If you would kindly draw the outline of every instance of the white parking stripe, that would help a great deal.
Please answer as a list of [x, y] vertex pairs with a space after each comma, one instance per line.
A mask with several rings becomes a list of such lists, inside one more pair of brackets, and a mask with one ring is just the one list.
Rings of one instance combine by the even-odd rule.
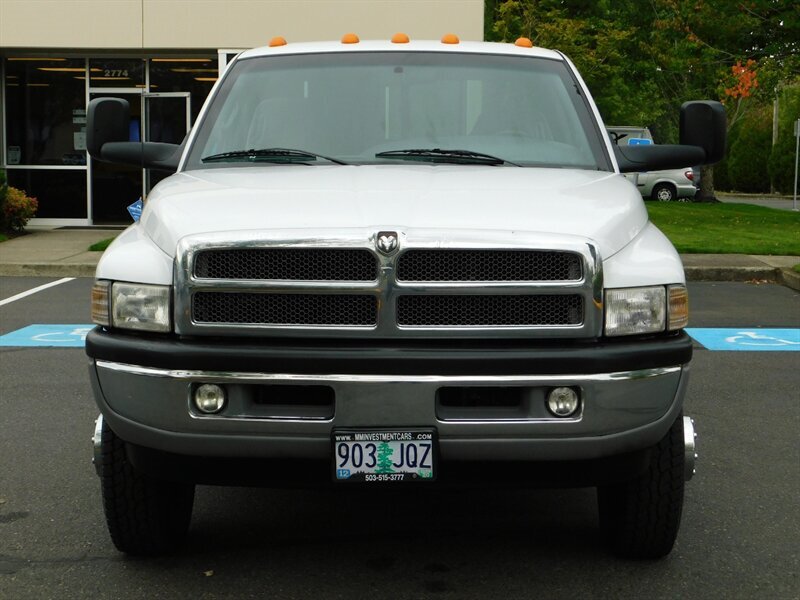
[[0, 306], [4, 305], [34, 294], [41, 291], [67, 282], [74, 280], [74, 276], [69, 278], [63, 278], [59, 280], [45, 284], [0, 301]]

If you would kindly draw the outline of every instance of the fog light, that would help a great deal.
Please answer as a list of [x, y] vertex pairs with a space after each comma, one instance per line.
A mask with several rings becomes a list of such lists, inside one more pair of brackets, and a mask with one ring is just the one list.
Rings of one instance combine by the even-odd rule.
[[561, 417], [568, 417], [573, 415], [578, 409], [580, 405], [580, 398], [577, 392], [571, 388], [567, 387], [558, 387], [550, 391], [547, 402], [549, 411], [556, 416]]
[[194, 402], [199, 411], [208, 414], [212, 414], [217, 413], [222, 410], [226, 403], [225, 391], [221, 386], [214, 384], [205, 384], [196, 388], [194, 395]]

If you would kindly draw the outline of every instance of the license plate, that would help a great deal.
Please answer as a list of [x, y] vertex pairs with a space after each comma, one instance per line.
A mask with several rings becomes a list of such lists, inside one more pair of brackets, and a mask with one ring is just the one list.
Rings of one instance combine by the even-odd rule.
[[334, 430], [332, 437], [333, 443], [334, 480], [344, 482], [396, 482], [433, 481], [435, 477], [437, 443], [435, 429], [409, 429], [407, 430]]

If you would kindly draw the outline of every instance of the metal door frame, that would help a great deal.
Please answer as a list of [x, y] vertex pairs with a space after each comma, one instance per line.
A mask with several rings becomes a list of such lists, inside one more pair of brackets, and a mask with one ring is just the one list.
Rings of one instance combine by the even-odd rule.
[[[146, 92], [142, 94], [142, 141], [149, 141], [149, 127], [150, 121], [148, 107], [148, 100], [162, 98], [185, 98], [186, 118], [185, 124], [186, 128], [184, 136], [190, 131], [192, 125], [191, 106], [191, 92]], [[148, 192], [148, 169], [143, 168], [142, 181], [142, 198], [145, 202]]]

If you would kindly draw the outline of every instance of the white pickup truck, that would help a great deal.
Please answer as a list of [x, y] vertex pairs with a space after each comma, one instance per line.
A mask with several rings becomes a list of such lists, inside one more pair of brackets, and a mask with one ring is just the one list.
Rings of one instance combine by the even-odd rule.
[[693, 344], [686, 333], [688, 302], [681, 259], [664, 235], [650, 223], [640, 194], [620, 173], [716, 162], [725, 147], [725, 114], [718, 102], [689, 102], [681, 108], [682, 145], [613, 147], [586, 84], [565, 55], [518, 40], [516, 44], [460, 43], [453, 36], [439, 40], [288, 44], [283, 41], [242, 53], [220, 78], [183, 145], [128, 142], [129, 108], [123, 99], [95, 99], [88, 108], [88, 149], [95, 159], [175, 171], [149, 195], [140, 221], [124, 231], [102, 256], [91, 296], [95, 328], [87, 337], [91, 382], [101, 414], [95, 427], [94, 453], [110, 535], [121, 552], [151, 555], [176, 549], [190, 526], [195, 484], [349, 486], [372, 487], [415, 486], [420, 491], [443, 485], [597, 486], [601, 531], [618, 555], [656, 558], [671, 551], [679, 527], [685, 481], [694, 472], [694, 428], [682, 411]]

